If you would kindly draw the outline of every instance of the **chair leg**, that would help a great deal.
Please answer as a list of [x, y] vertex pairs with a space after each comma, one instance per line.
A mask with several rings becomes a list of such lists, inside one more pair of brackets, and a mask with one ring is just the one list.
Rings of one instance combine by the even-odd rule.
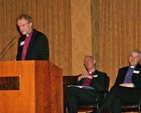
[[139, 108], [139, 113], [140, 113], [140, 102], [139, 100], [139, 105], [138, 110]]
[[99, 104], [97, 103], [96, 109], [100, 108], [99, 107]]
[[96, 103], [96, 109], [100, 108], [99, 107], [99, 103], [97, 102], [97, 98], [96, 101], [97, 105]]
[[68, 113], [68, 108], [66, 106], [66, 113]]

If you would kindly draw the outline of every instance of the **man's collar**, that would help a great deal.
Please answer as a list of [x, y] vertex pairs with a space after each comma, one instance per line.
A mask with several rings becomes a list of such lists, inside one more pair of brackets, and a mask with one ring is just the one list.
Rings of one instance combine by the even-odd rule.
[[133, 66], [128, 66], [131, 68], [136, 68], [137, 65]]
[[31, 34], [32, 36], [33, 31], [33, 27], [31, 31], [28, 35], [27, 33], [26, 35], [28, 38]]
[[94, 74], [94, 73], [96, 70], [89, 72], [89, 74]]

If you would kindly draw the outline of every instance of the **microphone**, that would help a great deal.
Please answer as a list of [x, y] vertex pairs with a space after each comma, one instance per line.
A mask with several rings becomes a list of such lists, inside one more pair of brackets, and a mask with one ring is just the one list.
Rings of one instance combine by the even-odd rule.
[[0, 54], [1, 55], [5, 50], [12, 41], [13, 43], [13, 40], [17, 37], [14, 37], [7, 45]]

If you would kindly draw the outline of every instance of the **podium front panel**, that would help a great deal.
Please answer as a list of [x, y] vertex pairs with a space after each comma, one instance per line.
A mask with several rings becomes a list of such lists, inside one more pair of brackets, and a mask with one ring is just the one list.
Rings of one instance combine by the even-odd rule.
[[0, 113], [59, 113], [63, 113], [63, 82], [62, 78], [63, 78], [62, 74], [62, 70], [49, 61], [10, 61], [8, 62], [0, 62], [0, 77], [20, 77], [19, 82], [20, 82], [19, 86], [20, 86], [19, 90], [0, 90]]

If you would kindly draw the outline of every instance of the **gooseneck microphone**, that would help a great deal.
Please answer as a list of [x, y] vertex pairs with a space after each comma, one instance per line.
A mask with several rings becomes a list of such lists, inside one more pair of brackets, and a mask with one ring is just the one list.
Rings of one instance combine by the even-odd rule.
[[1, 55], [5, 50], [12, 41], [13, 43], [13, 40], [17, 37], [14, 37], [7, 45], [0, 54]]

